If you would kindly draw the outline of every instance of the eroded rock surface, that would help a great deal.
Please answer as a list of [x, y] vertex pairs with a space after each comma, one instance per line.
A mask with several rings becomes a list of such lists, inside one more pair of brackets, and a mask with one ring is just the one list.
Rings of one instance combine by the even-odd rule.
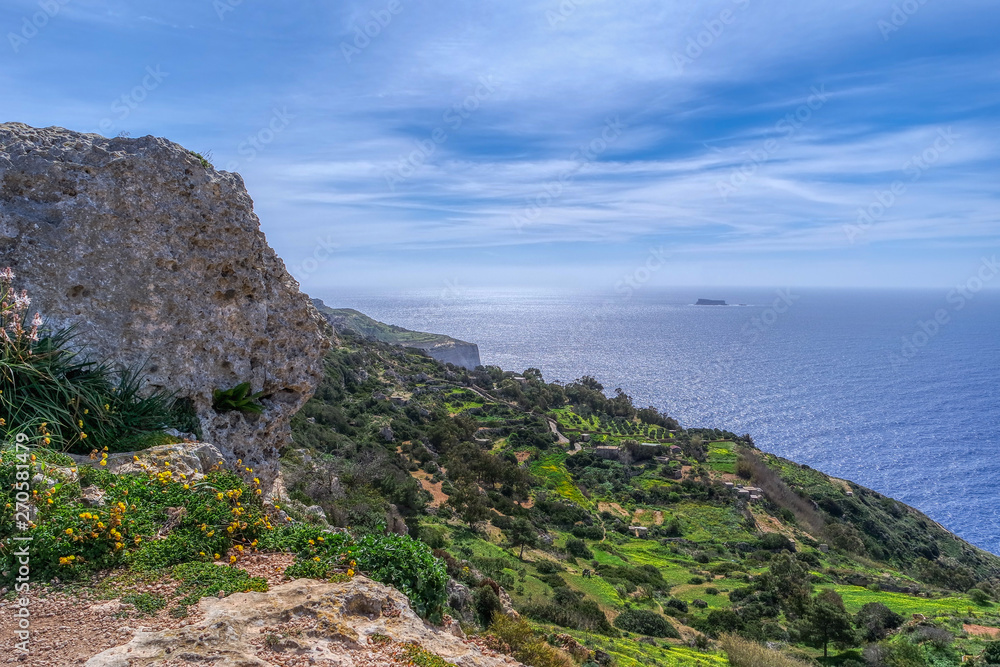
[[223, 599], [205, 598], [199, 603], [199, 621], [188, 626], [154, 632], [137, 632], [131, 641], [98, 654], [86, 662], [86, 667], [138, 667], [173, 664], [211, 664], [217, 667], [274, 667], [294, 657], [309, 658], [309, 664], [342, 666], [402, 664], [387, 658], [386, 644], [396, 646], [416, 642], [424, 649], [454, 664], [466, 667], [496, 667], [521, 664], [508, 657], [487, 654], [476, 645], [424, 622], [412, 611], [405, 596], [393, 589], [359, 576], [345, 583], [331, 583], [302, 579], [278, 586], [266, 593], [239, 593]]
[[[142, 367], [151, 384], [190, 399], [200, 421], [203, 439], [217, 445], [230, 463], [240, 458], [266, 472], [267, 464], [289, 437], [289, 417], [311, 396], [322, 375], [322, 354], [330, 342], [322, 330], [326, 325], [266, 241], [240, 176], [206, 167], [199, 158], [174, 142], [152, 137], [112, 139], [55, 128], [36, 129], [19, 123], [0, 124], [0, 267], [13, 267], [19, 288], [27, 288], [36, 308], [54, 326], [76, 325], [79, 343], [98, 358]], [[264, 391], [264, 415], [213, 411], [212, 390], [225, 389], [250, 381], [253, 392]]]

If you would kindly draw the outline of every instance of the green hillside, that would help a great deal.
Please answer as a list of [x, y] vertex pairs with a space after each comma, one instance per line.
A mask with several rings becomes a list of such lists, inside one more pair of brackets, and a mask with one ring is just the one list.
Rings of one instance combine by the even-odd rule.
[[[378, 531], [391, 524], [427, 543], [446, 564], [450, 575], [472, 590], [471, 610], [452, 597], [450, 613], [464, 622], [467, 632], [487, 633], [497, 603], [491, 585], [500, 585], [525, 620], [557, 647], [579, 642], [588, 661], [621, 665], [726, 665], [726, 646], [734, 664], [786, 664], [773, 652], [743, 663], [739, 638], [767, 644], [800, 661], [822, 661], [825, 633], [828, 664], [943, 665], [983, 653], [986, 639], [966, 627], [1000, 627], [1000, 559], [959, 539], [915, 509], [860, 486], [758, 450], [749, 436], [714, 429], [684, 428], [652, 408], [637, 409], [624, 393], [609, 399], [592, 377], [565, 385], [545, 383], [534, 368], [518, 376], [491, 366], [467, 372], [348, 333], [328, 356], [326, 381], [292, 424], [299, 449], [285, 453], [284, 472], [291, 494], [304, 505], [320, 503], [332, 523]], [[552, 419], [571, 443], [559, 445], [546, 420]], [[335, 491], [328, 491], [331, 476], [339, 480]]]

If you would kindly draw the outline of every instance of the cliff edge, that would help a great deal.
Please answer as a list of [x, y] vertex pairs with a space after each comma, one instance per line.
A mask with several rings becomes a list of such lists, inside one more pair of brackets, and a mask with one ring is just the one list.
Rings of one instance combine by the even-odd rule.
[[448, 363], [471, 370], [482, 365], [479, 352], [478, 345], [444, 335], [414, 331], [377, 321], [354, 309], [332, 309], [319, 299], [313, 299], [313, 303], [336, 330], [346, 330], [371, 340], [418, 349], [442, 363]]

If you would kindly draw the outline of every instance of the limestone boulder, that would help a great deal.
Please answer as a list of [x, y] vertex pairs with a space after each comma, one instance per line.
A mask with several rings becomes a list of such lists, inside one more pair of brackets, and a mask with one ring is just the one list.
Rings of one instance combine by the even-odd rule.
[[450, 625], [439, 629], [418, 618], [402, 593], [359, 575], [347, 582], [329, 583], [302, 578], [276, 587], [266, 593], [240, 593], [224, 598], [203, 598], [198, 604], [200, 620], [184, 627], [154, 632], [139, 631], [129, 642], [96, 655], [86, 662], [86, 667], [136, 667], [171, 664], [211, 664], [217, 667], [273, 667], [286, 664], [310, 664], [356, 667], [407, 663], [398, 659], [400, 650], [413, 643], [450, 663], [465, 667], [495, 667], [521, 665], [511, 658], [490, 652], [460, 638]]
[[[77, 343], [96, 358], [142, 368], [151, 388], [162, 388], [190, 400], [200, 422], [203, 439], [218, 446], [230, 464], [239, 459], [262, 470], [272, 469], [277, 450], [289, 440], [289, 419], [312, 394], [321, 377], [323, 353], [329, 344], [325, 323], [265, 239], [240, 175], [217, 171], [188, 150], [163, 138], [110, 138], [53, 127], [38, 129], [18, 123], [0, 124], [0, 267], [12, 266], [18, 287], [28, 290], [34, 305], [53, 327], [76, 326]], [[212, 409], [212, 390], [229, 388], [250, 381], [253, 393], [263, 391], [263, 415]]]

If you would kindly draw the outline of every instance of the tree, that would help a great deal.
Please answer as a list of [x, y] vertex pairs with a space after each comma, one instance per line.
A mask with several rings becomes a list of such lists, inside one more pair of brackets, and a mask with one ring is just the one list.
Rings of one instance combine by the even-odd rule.
[[855, 616], [855, 624], [862, 633], [863, 639], [868, 642], [876, 642], [885, 638], [888, 632], [901, 626], [905, 620], [901, 615], [897, 614], [882, 603], [872, 602], [864, 605]]
[[832, 642], [839, 644], [849, 644], [855, 640], [850, 614], [846, 611], [841, 595], [830, 589], [821, 592], [814, 598], [806, 611], [803, 621], [800, 627], [805, 642], [816, 647], [823, 647], [824, 659], [828, 657], [828, 645]]
[[537, 531], [528, 519], [521, 517], [515, 519], [509, 532], [509, 538], [512, 544], [516, 547], [520, 546], [519, 559], [523, 559], [523, 551], [525, 546], [534, 547], [538, 540]]
[[464, 483], [457, 486], [455, 491], [448, 500], [448, 505], [452, 507], [472, 529], [474, 524], [487, 518], [489, 510], [485, 500], [485, 496], [475, 484]]
[[986, 665], [1000, 665], [1000, 640], [988, 643], [983, 654], [983, 658]]

